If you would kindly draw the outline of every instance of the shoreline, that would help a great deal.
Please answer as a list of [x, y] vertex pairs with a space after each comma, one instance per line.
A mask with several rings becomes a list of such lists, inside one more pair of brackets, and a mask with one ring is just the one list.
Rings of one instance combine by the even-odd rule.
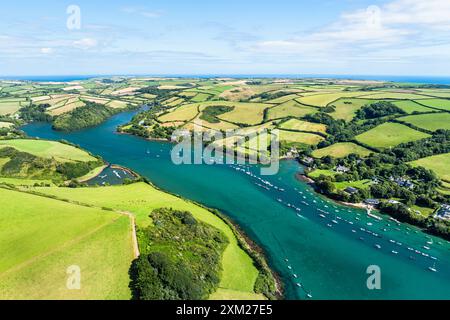
[[274, 282], [276, 291], [275, 299], [269, 297], [264, 293], [260, 293], [269, 300], [283, 300], [284, 298], [284, 285], [279, 274], [274, 269], [269, 266], [267, 256], [261, 246], [260, 246], [245, 233], [240, 226], [229, 217], [217, 209], [208, 207], [196, 201], [185, 198], [175, 193], [171, 192], [159, 187], [146, 178], [140, 175], [138, 176], [143, 178], [145, 183], [147, 183], [158, 190], [176, 197], [183, 200], [194, 204], [205, 209], [223, 221], [228, 225], [235, 236], [239, 246], [245, 252], [246, 252], [253, 261], [260, 274], [264, 272], [269, 273]]

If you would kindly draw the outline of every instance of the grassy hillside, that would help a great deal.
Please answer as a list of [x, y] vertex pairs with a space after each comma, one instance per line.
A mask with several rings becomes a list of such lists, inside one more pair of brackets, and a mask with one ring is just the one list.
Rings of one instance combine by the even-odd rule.
[[330, 156], [336, 158], [343, 158], [351, 154], [357, 154], [363, 157], [368, 156], [372, 151], [353, 143], [337, 143], [333, 145], [325, 148], [315, 150], [312, 155], [317, 158], [322, 158], [326, 156]]
[[59, 188], [37, 188], [36, 190], [43, 193], [56, 196], [63, 199], [68, 199], [94, 205], [100, 207], [106, 206], [114, 209], [132, 212], [136, 217], [136, 222], [139, 227], [146, 227], [150, 225], [149, 212], [159, 208], [164, 208], [168, 207], [176, 210], [189, 211], [195, 218], [216, 228], [223, 232], [228, 239], [229, 243], [222, 257], [222, 265], [223, 271], [220, 283], [220, 288], [216, 295], [220, 293], [223, 288], [228, 294], [232, 291], [236, 291], [238, 296], [245, 294], [248, 299], [261, 297], [254, 293], [254, 285], [258, 275], [258, 271], [253, 264], [252, 260], [239, 246], [237, 240], [229, 226], [219, 218], [207, 210], [192, 203], [171, 195], [165, 193], [143, 183], [139, 183], [126, 186], [109, 187], [92, 189], [83, 188], [79, 189]]
[[402, 143], [423, 139], [429, 137], [429, 135], [412, 129], [408, 127], [401, 124], [393, 123], [385, 123], [379, 126], [356, 137], [356, 140], [367, 145], [372, 146], [376, 148], [387, 148], [394, 147]]
[[4, 146], [12, 147], [20, 151], [28, 153], [34, 155], [38, 157], [47, 158], [54, 158], [61, 162], [80, 161], [85, 162], [92, 161], [96, 161], [97, 159], [90, 155], [85, 151], [75, 147], [65, 144], [58, 142], [53, 141], [35, 140], [22, 139], [20, 140], [0, 140], [0, 148]]
[[443, 154], [429, 157], [420, 159], [411, 163], [412, 165], [416, 166], [420, 166], [424, 167], [433, 171], [443, 180], [450, 182], [450, 153], [445, 153], [447, 154]]
[[[0, 188], [0, 205], [2, 209], [0, 216], [0, 225], [7, 226], [0, 229], [0, 248], [2, 255], [0, 262], [0, 299], [130, 299], [128, 269], [133, 257], [130, 222], [129, 218], [120, 214], [95, 208], [89, 208], [43, 197]], [[68, 290], [66, 286], [67, 277], [66, 270], [71, 264], [81, 267], [81, 290]]]

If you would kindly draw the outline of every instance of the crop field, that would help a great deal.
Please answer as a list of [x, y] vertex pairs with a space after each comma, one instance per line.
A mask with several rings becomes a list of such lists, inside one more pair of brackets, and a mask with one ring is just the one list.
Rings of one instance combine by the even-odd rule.
[[312, 114], [318, 112], [318, 109], [311, 107], [303, 105], [293, 100], [269, 109], [268, 114], [268, 119], [272, 120], [275, 119], [279, 119], [289, 117], [302, 117], [308, 114]]
[[282, 129], [286, 129], [300, 131], [306, 131], [313, 132], [326, 133], [326, 126], [322, 124], [318, 124], [300, 120], [296, 119], [291, 119], [280, 125], [281, 130]]
[[361, 96], [365, 94], [367, 94], [363, 92], [339, 92], [335, 93], [332, 93], [316, 94], [308, 96], [303, 97], [296, 100], [303, 104], [308, 105], [320, 107], [324, 107], [337, 100], [343, 98], [348, 98]]
[[421, 104], [429, 107], [446, 111], [450, 111], [450, 99], [425, 99], [427, 100], [422, 100], [416, 101]]
[[330, 156], [336, 158], [343, 158], [351, 154], [357, 154], [363, 157], [370, 155], [373, 152], [363, 147], [353, 143], [337, 143], [328, 147], [316, 150], [312, 153], [313, 157], [318, 158], [322, 158], [326, 156]]
[[450, 113], [430, 113], [432, 114], [413, 115], [397, 119], [403, 122], [409, 123], [417, 127], [425, 129], [431, 131], [435, 131], [441, 129], [450, 130]]
[[198, 104], [186, 104], [188, 105], [183, 105], [179, 107], [174, 111], [164, 115], [158, 118], [158, 120], [162, 122], [183, 121], [189, 121], [195, 118], [199, 113], [199, 109], [200, 105]]
[[148, 226], [151, 222], [147, 214], [155, 209], [169, 207], [178, 210], [183, 210], [191, 212], [195, 218], [213, 226], [222, 231], [226, 236], [230, 242], [223, 255], [222, 260], [223, 273], [220, 284], [220, 288], [229, 291], [237, 291], [237, 297], [241, 294], [246, 293], [251, 297], [256, 296], [253, 292], [254, 284], [258, 274], [258, 270], [253, 265], [251, 258], [240, 248], [232, 231], [226, 223], [210, 212], [190, 202], [181, 199], [158, 190], [144, 183], [139, 183], [125, 186], [109, 187], [91, 189], [83, 188], [76, 189], [64, 188], [36, 188], [37, 191], [62, 198], [89, 204], [99, 207], [105, 206], [118, 210], [131, 212], [135, 215], [138, 226]]
[[23, 105], [27, 104], [27, 102], [21, 99], [0, 99], [0, 115], [7, 115], [16, 113]]
[[309, 133], [297, 132], [288, 131], [280, 130], [280, 141], [299, 143], [309, 145], [316, 145], [322, 141], [324, 140], [324, 138], [318, 135]]
[[51, 115], [56, 116], [72, 111], [77, 108], [85, 106], [85, 104], [84, 102], [77, 99], [78, 100], [72, 101], [74, 102], [67, 103], [62, 106], [51, 110], [50, 113]]
[[417, 166], [421, 166], [430, 170], [434, 171], [439, 177], [441, 179], [445, 181], [450, 182], [450, 153], [438, 155], [420, 159], [411, 163], [412, 165]]
[[191, 99], [192, 102], [204, 102], [208, 100], [211, 96], [211, 95], [203, 93], [200, 93], [198, 94]]
[[[404, 100], [402, 101], [397, 101], [393, 102], [397, 107], [401, 109], [405, 112], [409, 114], [416, 113], [422, 113], [431, 112], [434, 110], [429, 108], [428, 108], [414, 101], [408, 100]], [[421, 104], [422, 102], [427, 100], [419, 100]]]
[[[120, 214], [95, 208], [90, 208], [48, 198], [0, 188], [0, 205], [2, 209], [0, 224], [9, 228], [0, 228], [0, 248], [2, 255], [0, 262], [0, 299], [130, 299], [128, 270], [133, 258], [130, 221], [128, 217]], [[66, 268], [75, 264], [81, 268], [82, 285], [80, 290], [68, 290], [66, 286], [67, 278]]]
[[274, 99], [267, 101], [267, 103], [278, 104], [285, 103], [285, 102], [293, 100], [302, 97], [296, 94], [290, 94], [292, 95], [288, 95], [284, 96]]
[[75, 147], [57, 142], [52, 141], [36, 140], [19, 139], [17, 140], [0, 140], [0, 148], [7, 146], [12, 147], [20, 151], [32, 154], [39, 157], [46, 158], [54, 158], [59, 161], [65, 162], [72, 161], [82, 161], [80, 162], [96, 161], [96, 158], [95, 158], [84, 151]]
[[[235, 107], [233, 111], [218, 116], [218, 118], [235, 123], [241, 123], [251, 125], [260, 124], [263, 120], [264, 114], [264, 110], [271, 105], [259, 103], [245, 103], [235, 102], [224, 104], [226, 105]], [[221, 101], [220, 103], [216, 105], [224, 105]], [[209, 105], [215, 105], [213, 103]]]
[[341, 119], [347, 121], [351, 121], [355, 116], [357, 111], [365, 105], [376, 101], [377, 100], [359, 99], [340, 99], [330, 104], [330, 105], [335, 107], [335, 111], [329, 114], [336, 119]]
[[409, 100], [424, 99], [429, 98], [429, 97], [422, 95], [413, 93], [397, 92], [380, 92], [382, 93], [377, 93], [367, 94], [360, 97], [371, 99], [385, 99], [404, 100]]
[[387, 148], [394, 147], [402, 143], [423, 139], [429, 137], [430, 135], [412, 129], [404, 125], [396, 123], [385, 123], [356, 137], [356, 140], [367, 145], [382, 149]]

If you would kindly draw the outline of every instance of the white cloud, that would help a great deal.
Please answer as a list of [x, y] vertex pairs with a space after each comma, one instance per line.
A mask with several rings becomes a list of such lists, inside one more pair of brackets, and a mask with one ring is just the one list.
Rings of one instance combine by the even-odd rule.
[[372, 6], [351, 12], [343, 13], [336, 22], [314, 32], [286, 39], [274, 39], [247, 44], [247, 50], [253, 54], [284, 55], [291, 57], [297, 55], [296, 58], [306, 60], [314, 58], [321, 58], [335, 61], [339, 59], [350, 61], [366, 59], [368, 63], [380, 61], [394, 61], [411, 62], [415, 59], [420, 59], [447, 56], [450, 60], [450, 54], [448, 50], [440, 51], [439, 48], [448, 47], [444, 44], [450, 43], [450, 0], [394, 0], [381, 7]]
[[73, 41], [72, 45], [76, 48], [85, 50], [90, 49], [97, 47], [98, 43], [99, 42], [95, 39], [91, 38], [84, 38], [82, 39]]
[[40, 49], [40, 50], [42, 54], [51, 54], [55, 51], [51, 48], [47, 47], [43, 48]]

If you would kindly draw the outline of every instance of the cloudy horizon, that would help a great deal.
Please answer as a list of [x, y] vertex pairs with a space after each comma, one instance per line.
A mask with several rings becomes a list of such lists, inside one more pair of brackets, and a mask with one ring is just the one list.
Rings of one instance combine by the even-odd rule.
[[450, 2], [446, 0], [328, 1], [319, 2], [287, 0], [273, 1], [247, 1], [243, 3], [233, 0], [221, 3], [205, 1], [185, 2], [178, 0], [165, 1], [157, 0], [150, 2], [141, 0], [121, 1], [57, 1], [44, 0], [38, 2], [18, 1], [4, 4], [4, 11], [8, 13], [0, 23], [0, 76], [56, 75], [222, 75], [268, 75], [272, 74], [353, 75], [450, 76]]

